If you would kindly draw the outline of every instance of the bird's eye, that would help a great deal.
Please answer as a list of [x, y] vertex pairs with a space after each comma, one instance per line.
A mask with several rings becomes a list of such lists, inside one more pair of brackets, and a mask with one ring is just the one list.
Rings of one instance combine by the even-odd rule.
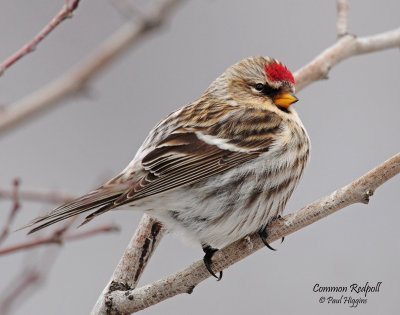
[[261, 83], [259, 83], [255, 85], [255, 89], [258, 91], [262, 91], [264, 89], [264, 85]]

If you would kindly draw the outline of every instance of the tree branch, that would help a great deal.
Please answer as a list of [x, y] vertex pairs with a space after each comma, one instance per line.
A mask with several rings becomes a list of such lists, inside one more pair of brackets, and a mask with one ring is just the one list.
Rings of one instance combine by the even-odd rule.
[[[32, 261], [29, 261], [29, 265], [25, 268], [21, 272], [11, 284], [7, 286], [7, 290], [0, 295], [0, 314], [5, 314], [9, 312], [13, 305], [17, 304], [17, 301], [23, 297], [25, 301], [29, 294], [28, 292], [41, 283], [49, 271], [55, 260], [54, 252], [50, 251], [45, 251], [41, 260], [36, 267], [33, 266]], [[61, 244], [65, 234], [66, 234], [72, 224], [78, 216], [76, 216], [67, 220], [65, 224], [61, 228], [54, 230], [48, 238], [52, 240], [53, 243]], [[44, 244], [49, 244], [47, 243], [41, 243], [39, 239], [38, 244], [29, 247], [29, 243], [21, 244], [26, 246], [18, 249], [28, 248]]]
[[135, 289], [140, 278], [152, 254], [159, 243], [164, 233], [161, 223], [145, 214], [142, 218], [136, 231], [115, 270], [109, 282], [99, 297], [91, 313], [92, 314], [111, 314], [114, 308], [113, 300], [111, 297], [111, 293], [117, 290], [119, 291], [123, 291]]
[[[18, 199], [20, 200], [29, 201], [42, 202], [54, 204], [64, 203], [72, 200], [76, 197], [71, 194], [66, 192], [54, 191], [47, 191], [29, 190], [25, 189], [23, 190], [19, 189], [18, 194]], [[14, 191], [7, 189], [0, 189], [0, 199], [14, 199]]]
[[19, 180], [15, 179], [13, 183], [13, 189], [11, 193], [10, 194], [10, 198], [12, 199], [13, 203], [9, 216], [3, 228], [3, 230], [0, 235], [0, 244], [6, 239], [9, 233], [10, 227], [15, 217], [15, 216], [20, 208], [19, 195]]
[[336, 26], [337, 36], [340, 37], [349, 34], [349, 0], [337, 0], [337, 19]]
[[119, 232], [120, 230], [119, 226], [118, 226], [114, 224], [107, 224], [109, 225], [105, 225], [79, 232], [77, 232], [65, 235], [65, 236], [62, 241], [66, 241], [77, 240], [92, 236], [99, 234], [106, 233], [115, 232]]
[[[28, 267], [22, 270], [21, 274], [18, 275], [15, 281], [7, 287], [7, 291], [0, 295], [0, 314], [5, 314], [10, 311], [11, 307], [23, 296], [25, 300], [27, 296], [26, 290], [27, 291], [40, 283], [48, 272], [50, 267], [53, 263], [55, 258], [54, 253], [49, 252], [50, 256], [46, 255], [41, 263], [36, 268], [32, 266], [31, 261]], [[53, 231], [51, 235], [48, 237], [54, 243], [58, 242], [60, 244], [63, 237], [77, 217], [76, 215], [66, 221], [62, 227]], [[2, 250], [3, 254], [4, 254], [21, 249], [28, 248], [49, 243], [44, 243], [39, 241], [37, 244], [32, 245], [35, 241], [20, 245], [26, 245], [19, 248], [16, 245], [13, 250]]]
[[[11, 308], [12, 308], [13, 304], [16, 304], [16, 300], [22, 296], [26, 291], [36, 284], [37, 284], [40, 279], [41, 275], [39, 271], [32, 269], [28, 270], [25, 270], [21, 273], [13, 284], [13, 287], [9, 288], [0, 298], [0, 314], [5, 315], [9, 313]], [[26, 296], [23, 297], [26, 298]]]
[[[39, 263], [36, 268], [32, 266], [30, 262], [28, 267], [22, 270], [21, 274], [17, 275], [16, 279], [8, 286], [6, 291], [1, 295], [0, 302], [0, 314], [5, 314], [9, 313], [12, 307], [17, 304], [18, 300], [22, 298], [26, 299], [30, 292], [33, 292], [33, 288], [43, 282], [44, 279], [54, 261], [45, 255], [43, 262]], [[51, 234], [46, 237], [42, 237], [35, 240], [8, 247], [0, 250], [0, 256], [43, 245], [56, 244], [60, 245], [67, 241], [76, 240], [103, 233], [119, 231], [119, 227], [111, 224], [98, 227], [78, 232], [68, 233], [69, 229], [78, 216], [74, 216], [68, 220], [61, 228], [54, 230]], [[7, 236], [11, 223], [16, 211], [19, 207], [19, 199], [53, 203], [67, 202], [73, 198], [70, 194], [55, 192], [21, 191], [18, 189], [19, 185], [18, 180], [14, 180], [14, 191], [6, 190], [0, 190], [0, 198], [8, 198], [12, 199], [14, 204], [12, 212], [0, 238], [2, 241]], [[52, 258], [55, 252], [49, 252]]]
[[0, 65], [0, 76], [11, 66], [16, 62], [29, 53], [35, 50], [38, 44], [47, 36], [62, 22], [69, 17], [71, 17], [73, 12], [78, 6], [80, 0], [75, 0], [70, 4], [67, 2], [62, 8], [56, 16], [51, 20], [49, 24], [45, 26], [43, 30], [38, 33], [30, 42], [25, 45], [6, 60]]
[[300, 91], [312, 83], [322, 79], [327, 79], [330, 69], [340, 62], [352, 56], [378, 51], [396, 47], [400, 47], [400, 26], [399, 28], [386, 32], [365, 37], [360, 37], [358, 38], [352, 35], [345, 35], [338, 39], [338, 41], [330, 47], [325, 50], [309, 63], [297, 71], [296, 71], [294, 75], [296, 82], [296, 92]]
[[[268, 242], [272, 242], [297, 231], [341, 209], [358, 202], [367, 203], [376, 189], [388, 180], [400, 172], [400, 153], [399, 153], [358, 179], [351, 183], [335, 191], [331, 194], [305, 207], [271, 223], [268, 229]], [[182, 293], [191, 293], [196, 286], [210, 276], [201, 259], [183, 270], [153, 283], [134, 290], [128, 289], [120, 289], [109, 293], [109, 298], [112, 302], [112, 312], [128, 314], [141, 310], [158, 303], [166, 299]], [[213, 270], [218, 271], [225, 269], [248, 256], [264, 246], [258, 234], [256, 233], [237, 241], [218, 251], [213, 258]], [[91, 314], [106, 314], [104, 311]]]
[[145, 13], [146, 19], [138, 19], [138, 22], [129, 21], [119, 29], [83, 60], [77, 64], [74, 68], [47, 85], [22, 99], [0, 113], [0, 136], [6, 132], [57, 104], [69, 96], [82, 90], [88, 82], [130, 46], [137, 43], [152, 31], [160, 27], [172, 11], [183, 0], [159, 0], [156, 5]]
[[84, 238], [102, 233], [115, 232], [119, 231], [119, 227], [111, 224], [86, 230], [88, 231], [77, 232], [69, 234], [65, 234], [69, 228], [71, 224], [78, 216], [74, 216], [65, 226], [60, 229], [55, 230], [54, 232], [47, 236], [43, 237], [30, 241], [16, 245], [11, 246], [0, 250], [0, 256], [8, 254], [18, 252], [16, 251], [24, 250], [44, 245], [55, 244], [61, 245], [65, 241], [76, 240]]

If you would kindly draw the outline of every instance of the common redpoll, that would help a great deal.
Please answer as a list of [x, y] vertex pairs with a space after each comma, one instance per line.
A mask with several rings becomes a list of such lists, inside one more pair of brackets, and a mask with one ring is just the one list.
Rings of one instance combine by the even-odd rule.
[[267, 224], [281, 214], [302, 174], [308, 159], [310, 146], [309, 138], [295, 110], [290, 105], [298, 100], [294, 95], [295, 81], [291, 72], [281, 62], [269, 57], [253, 57], [241, 61], [229, 68], [209, 86], [201, 98], [169, 115], [153, 128], [129, 165], [118, 175], [97, 189], [57, 208], [45, 215], [37, 218], [27, 225], [42, 224], [29, 231], [31, 233], [64, 219], [94, 209], [99, 208], [87, 216], [83, 224], [101, 214], [118, 207], [127, 206], [139, 208], [163, 223], [168, 230], [200, 243], [205, 253], [204, 262], [210, 273], [216, 277], [210, 266], [212, 256], [216, 249], [258, 231], [266, 246]]

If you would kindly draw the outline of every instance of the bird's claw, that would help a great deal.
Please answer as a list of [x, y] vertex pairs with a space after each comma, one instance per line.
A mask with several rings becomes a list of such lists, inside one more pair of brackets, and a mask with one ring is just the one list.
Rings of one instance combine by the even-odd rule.
[[[280, 220], [284, 222], [286, 220], [280, 215], [278, 215], [277, 220]], [[285, 237], [284, 235], [281, 239], [281, 245], [285, 239]]]
[[258, 232], [261, 239], [265, 246], [271, 250], [276, 251], [276, 249], [271, 246], [268, 242], [267, 239], [268, 237], [267, 228], [265, 228], [263, 229]]
[[212, 262], [212, 258], [215, 252], [219, 250], [211, 247], [211, 246], [206, 245], [208, 246], [203, 246], [203, 250], [205, 254], [203, 258], [204, 263], [209, 273], [219, 281], [222, 279], [223, 272], [221, 270], [218, 277], [213, 271], [211, 267]]

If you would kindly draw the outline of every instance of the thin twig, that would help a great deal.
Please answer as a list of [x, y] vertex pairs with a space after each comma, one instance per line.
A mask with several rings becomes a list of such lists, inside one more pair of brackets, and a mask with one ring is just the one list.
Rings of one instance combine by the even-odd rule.
[[18, 275], [16, 282], [18, 283], [13, 282], [13, 286], [6, 291], [6, 293], [1, 296], [0, 303], [0, 314], [5, 315], [9, 312], [13, 304], [15, 304], [17, 298], [23, 296], [24, 292], [31, 288], [35, 284], [39, 282], [40, 276], [40, 272], [31, 268], [30, 270], [24, 270], [21, 275]]
[[[33, 267], [31, 263], [27, 268], [23, 269], [20, 275], [18, 275], [17, 280], [12, 282], [13, 284], [11, 290], [7, 289], [6, 293], [1, 295], [0, 302], [0, 314], [6, 314], [16, 302], [19, 299], [23, 296], [26, 298], [26, 291], [36, 286], [42, 282], [49, 271], [51, 266], [55, 260], [54, 252], [45, 251], [42, 262], [36, 267]], [[64, 236], [78, 216], [74, 216], [69, 219], [59, 228], [54, 230], [48, 237], [48, 239], [41, 239], [31, 242], [10, 247], [0, 251], [4, 254], [45, 244], [56, 243], [61, 245]], [[50, 257], [46, 254], [50, 253]]]
[[115, 232], [119, 232], [120, 230], [119, 226], [115, 225], [106, 225], [91, 229], [90, 229], [86, 231], [78, 232], [71, 234], [67, 234], [62, 240], [67, 241], [76, 240], [103, 233]]
[[[35, 190], [19, 189], [18, 196], [19, 200], [28, 201], [41, 202], [53, 204], [58, 204], [68, 202], [74, 199], [76, 197], [70, 193], [57, 191], [56, 190], [52, 191], [43, 191]], [[13, 190], [5, 189], [0, 189], [0, 199], [13, 199]]]
[[[55, 260], [54, 252], [46, 251], [37, 267], [33, 267], [31, 264], [26, 268], [22, 270], [21, 274], [17, 276], [16, 280], [12, 282], [11, 290], [7, 288], [5, 293], [0, 296], [0, 314], [4, 315], [10, 312], [11, 307], [16, 304], [18, 299], [22, 297], [26, 300], [28, 290], [32, 291], [34, 287], [43, 282]], [[68, 219], [64, 225], [59, 228], [54, 230], [48, 237], [38, 239], [31, 242], [24, 243], [1, 250], [0, 251], [0, 255], [43, 245], [52, 244], [57, 244], [61, 245], [65, 241], [77, 240], [102, 233], [105, 233], [119, 231], [119, 227], [112, 225], [106, 225], [81, 232], [68, 234], [69, 229], [78, 217], [77, 215]]]
[[58, 104], [62, 100], [82, 90], [86, 84], [130, 46], [137, 43], [150, 33], [161, 26], [172, 11], [182, 0], [164, 0], [157, 2], [157, 5], [147, 11], [144, 15], [148, 19], [139, 19], [137, 23], [130, 21], [125, 24], [106, 40], [96, 49], [80, 62], [72, 69], [47, 85], [31, 94], [5, 109], [0, 114], [0, 136], [13, 128], [18, 126], [47, 109]]
[[[51, 268], [55, 261], [58, 251], [47, 249], [41, 256], [39, 260], [35, 263], [33, 263], [31, 258], [29, 259], [27, 264], [10, 284], [2, 294], [0, 294], [0, 314], [4, 315], [9, 312], [13, 305], [17, 304], [18, 300], [26, 301], [26, 300], [30, 293], [36, 292], [35, 287], [36, 287], [43, 283]], [[70, 218], [62, 227], [53, 231], [54, 238], [61, 238], [67, 231], [76, 218]]]
[[336, 28], [337, 36], [340, 37], [349, 34], [349, 0], [337, 0], [337, 17]]
[[114, 232], [119, 231], [119, 227], [114, 225], [108, 225], [91, 229], [83, 232], [74, 233], [68, 234], [64, 236], [64, 234], [69, 227], [72, 222], [68, 222], [67, 225], [62, 228], [55, 231], [48, 236], [40, 238], [20, 244], [8, 247], [0, 250], [0, 256], [5, 254], [14, 253], [18, 251], [40, 246], [45, 245], [53, 244], [57, 244], [61, 245], [65, 241], [76, 240], [84, 238], [102, 233]]
[[2, 232], [0, 235], [0, 244], [6, 239], [9, 233], [11, 225], [17, 213], [20, 208], [19, 195], [19, 180], [15, 179], [13, 183], [13, 189], [11, 193], [10, 194], [11, 200], [12, 198], [13, 205], [10, 212], [9, 216], [5, 224]]
[[69, 17], [71, 17], [73, 12], [78, 6], [80, 0], [75, 0], [70, 4], [66, 3], [55, 17], [51, 20], [49, 24], [44, 27], [30, 42], [25, 45], [6, 60], [0, 65], [0, 76], [11, 66], [16, 62], [29, 53], [35, 50], [38, 44], [47, 36], [62, 22]]
[[[305, 207], [271, 223], [268, 230], [268, 242], [272, 242], [297, 231], [341, 209], [357, 202], [368, 203], [370, 197], [378, 187], [400, 172], [400, 152], [360, 178], [327, 196]], [[199, 283], [211, 276], [201, 260], [194, 263], [187, 268], [177, 273], [140, 288], [132, 290], [116, 290], [109, 293], [108, 299], [112, 301], [112, 310], [115, 314], [119, 313], [128, 314], [141, 310], [181, 293], [191, 293]], [[237, 241], [218, 251], [213, 257], [213, 270], [218, 271], [225, 269], [248, 256], [264, 246], [258, 234], [256, 233]], [[106, 314], [106, 312], [98, 312], [93, 314]]]

